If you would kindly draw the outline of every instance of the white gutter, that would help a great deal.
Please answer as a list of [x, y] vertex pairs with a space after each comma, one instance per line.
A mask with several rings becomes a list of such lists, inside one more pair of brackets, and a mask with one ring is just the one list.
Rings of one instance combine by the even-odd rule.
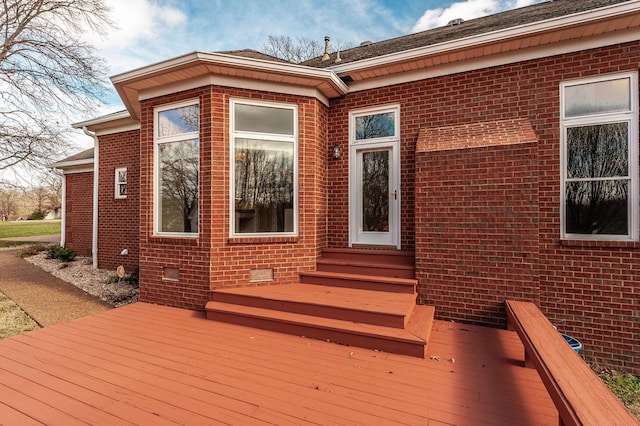
[[94, 269], [98, 269], [98, 205], [99, 161], [99, 143], [98, 138], [94, 132], [90, 132], [85, 125], [82, 129], [85, 134], [93, 138], [94, 142], [94, 147], [93, 170], [94, 175], [93, 184], [93, 197], [92, 220], [92, 265]]

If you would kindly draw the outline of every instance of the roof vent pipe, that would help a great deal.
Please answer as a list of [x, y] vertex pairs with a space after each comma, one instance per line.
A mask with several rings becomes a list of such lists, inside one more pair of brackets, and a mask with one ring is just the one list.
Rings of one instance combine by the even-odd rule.
[[329, 52], [329, 44], [330, 38], [328, 35], [324, 37], [325, 46], [324, 50], [324, 54], [322, 58], [323, 61], [329, 60], [330, 59]]

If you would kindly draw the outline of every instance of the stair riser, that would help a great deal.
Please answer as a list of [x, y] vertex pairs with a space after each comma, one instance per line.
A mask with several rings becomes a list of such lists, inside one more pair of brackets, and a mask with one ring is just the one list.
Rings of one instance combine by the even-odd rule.
[[345, 265], [326, 263], [322, 263], [320, 259], [317, 264], [317, 270], [319, 271], [351, 274], [364, 275], [368, 275], [380, 277], [389, 277], [413, 279], [415, 274], [414, 270], [408, 269], [404, 269], [386, 268], [375, 265], [360, 266], [356, 265]]
[[321, 340], [329, 341], [346, 345], [379, 350], [386, 352], [424, 358], [425, 350], [424, 345], [389, 339], [378, 336], [372, 336], [357, 334], [348, 331], [329, 329], [316, 326], [312, 327], [305, 324], [289, 323], [262, 317], [239, 315], [232, 313], [213, 311], [207, 311], [207, 319], [262, 329]]
[[386, 292], [410, 294], [415, 294], [415, 285], [401, 284], [378, 282], [355, 280], [344, 278], [327, 277], [306, 275], [303, 272], [300, 276], [300, 280], [302, 283], [322, 285], [349, 288]]
[[288, 312], [342, 320], [390, 327], [403, 328], [408, 320], [408, 314], [404, 316], [365, 311], [346, 309], [337, 307], [287, 301], [275, 300], [264, 298], [224, 293], [214, 293], [214, 300], [220, 302]]
[[336, 250], [338, 251], [323, 250], [322, 254], [322, 258], [329, 259], [337, 259], [346, 261], [363, 262], [375, 265], [381, 263], [408, 266], [414, 266], [415, 262], [415, 254], [394, 252], [377, 251], [353, 250]]

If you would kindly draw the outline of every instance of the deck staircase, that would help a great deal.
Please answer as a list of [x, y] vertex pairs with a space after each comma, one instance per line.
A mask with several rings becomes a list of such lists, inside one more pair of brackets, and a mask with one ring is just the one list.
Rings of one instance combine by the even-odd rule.
[[416, 305], [416, 284], [413, 252], [351, 249], [325, 249], [317, 262], [317, 270], [301, 273], [299, 283], [291, 284], [214, 290], [212, 301], [206, 304], [207, 319], [249, 326], [388, 352], [423, 357], [433, 321], [434, 307]]

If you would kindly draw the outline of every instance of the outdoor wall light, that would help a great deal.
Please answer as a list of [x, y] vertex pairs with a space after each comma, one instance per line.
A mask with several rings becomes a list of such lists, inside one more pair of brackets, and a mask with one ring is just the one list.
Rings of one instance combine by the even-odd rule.
[[337, 142], [334, 146], [332, 151], [334, 160], [335, 159], [340, 159], [342, 154], [342, 145], [338, 143]]

